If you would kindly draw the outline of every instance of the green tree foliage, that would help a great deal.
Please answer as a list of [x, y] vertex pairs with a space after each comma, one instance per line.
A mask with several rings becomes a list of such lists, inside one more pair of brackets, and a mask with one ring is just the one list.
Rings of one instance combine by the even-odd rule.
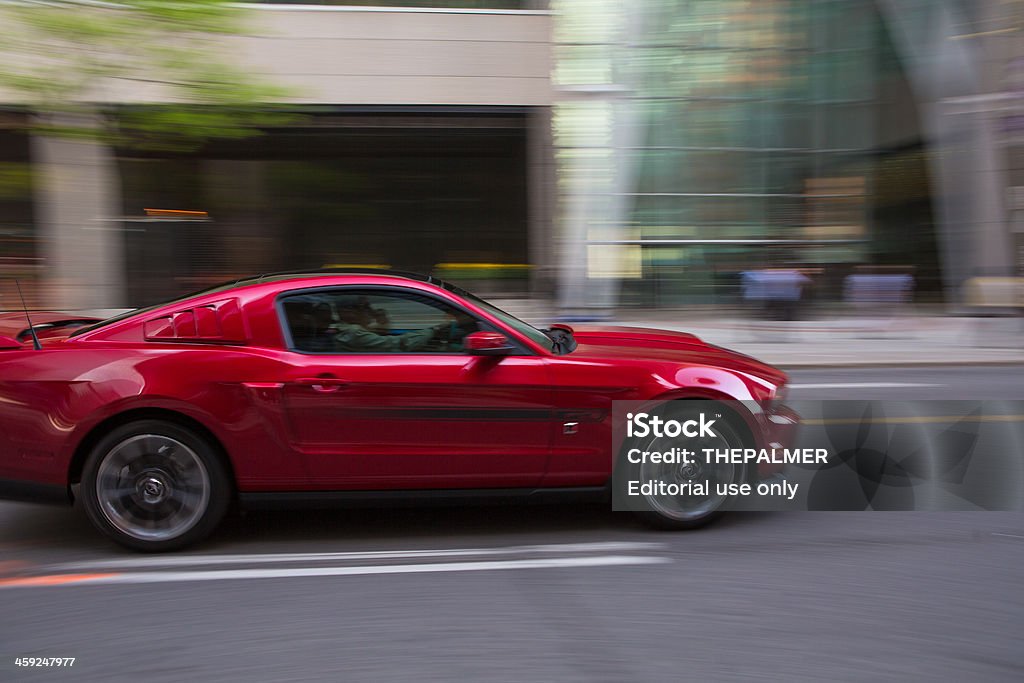
[[288, 116], [269, 103], [280, 102], [288, 94], [282, 89], [255, 79], [231, 60], [237, 37], [244, 33], [245, 10], [225, 0], [16, 0], [0, 3], [0, 100], [24, 106], [36, 113], [35, 125], [54, 135], [99, 138], [118, 144], [160, 149], [192, 148], [208, 138], [249, 136], [261, 127], [282, 123]]

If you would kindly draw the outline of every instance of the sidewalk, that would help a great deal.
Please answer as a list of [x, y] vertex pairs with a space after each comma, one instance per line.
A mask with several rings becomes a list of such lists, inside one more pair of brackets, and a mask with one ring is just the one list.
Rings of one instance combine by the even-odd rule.
[[[1024, 365], [1024, 318], [981, 318], [926, 315], [890, 318], [846, 317], [789, 322], [761, 321], [740, 317], [736, 311], [725, 311], [722, 318], [713, 317], [706, 311], [619, 311], [613, 320], [578, 325], [623, 325], [689, 332], [712, 344], [723, 346], [785, 368], [842, 367], [886, 367], [952, 365]], [[534, 303], [518, 300], [494, 302], [527, 321], [542, 327], [554, 322], [552, 312]]]

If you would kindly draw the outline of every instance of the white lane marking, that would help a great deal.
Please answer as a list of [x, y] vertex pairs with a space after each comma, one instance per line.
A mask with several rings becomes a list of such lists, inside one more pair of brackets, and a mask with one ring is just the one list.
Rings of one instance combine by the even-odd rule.
[[664, 543], [642, 542], [599, 542], [591, 543], [532, 545], [485, 548], [346, 552], [318, 553], [287, 553], [265, 554], [159, 556], [109, 560], [99, 560], [65, 563], [47, 567], [49, 571], [99, 569], [199, 566], [210, 565], [337, 561], [428, 558], [437, 557], [463, 557], [552, 553], [582, 553], [657, 550], [665, 547]]
[[1020, 539], [1024, 539], [1024, 535], [1020, 535], [994, 532], [990, 534], [993, 536], [1012, 538]]
[[844, 388], [902, 388], [925, 387], [943, 387], [948, 385], [943, 384], [925, 383], [906, 383], [884, 382], [849, 382], [847, 383], [822, 383], [790, 384], [788, 388], [792, 390], [813, 389]]
[[[33, 587], [43, 587], [79, 585], [166, 583], [226, 580], [277, 579], [370, 575], [460, 572], [523, 569], [572, 568], [661, 564], [671, 563], [671, 559], [654, 556], [607, 556], [440, 563], [336, 567], [260, 568], [196, 571], [171, 571], [137, 572], [92, 575], [56, 583], [36, 583]], [[16, 583], [7, 585], [0, 583], [0, 588], [27, 587]]]

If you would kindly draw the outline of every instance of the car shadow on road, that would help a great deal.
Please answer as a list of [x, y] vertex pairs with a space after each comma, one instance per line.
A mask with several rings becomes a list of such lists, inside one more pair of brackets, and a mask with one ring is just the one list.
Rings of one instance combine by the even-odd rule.
[[[333, 543], [381, 543], [391, 546], [401, 543], [424, 543], [437, 542], [453, 547], [471, 545], [558, 543], [581, 541], [616, 540], [641, 537], [655, 542], [666, 533], [649, 528], [630, 513], [616, 512], [601, 504], [547, 504], [549, 505], [428, 507], [424, 508], [366, 508], [276, 511], [254, 511], [230, 516], [205, 546], [231, 546], [258, 543], [329, 546]], [[725, 514], [708, 527], [708, 531], [718, 528], [736, 529], [759, 524], [759, 515], [746, 513]]]
[[89, 547], [104, 543], [103, 539], [89, 522], [80, 506], [72, 507], [3, 502], [0, 505], [0, 552], [22, 548], [49, 546], [65, 548]]
[[326, 544], [342, 541], [380, 541], [409, 542], [431, 540], [457, 541], [465, 543], [483, 540], [528, 538], [531, 543], [548, 537], [563, 539], [566, 535], [634, 531], [640, 528], [629, 515], [615, 514], [603, 505], [563, 505], [494, 506], [486, 505], [412, 508], [368, 508], [314, 509], [278, 511], [258, 510], [228, 516], [209, 544], [223, 544], [313, 542]]
[[[268, 552], [349, 550], [354, 548], [453, 547], [538, 544], [632, 539], [658, 542], [667, 532], [650, 529], [629, 513], [614, 512], [603, 504], [548, 504], [544, 505], [473, 505], [442, 507], [352, 508], [257, 510], [230, 513], [209, 539], [188, 550], [198, 552]], [[0, 551], [54, 551], [62, 555], [108, 554], [119, 549], [91, 526], [82, 509], [7, 503], [0, 503]], [[724, 515], [706, 529], [710, 532], [718, 531], [728, 533], [764, 522], [765, 514], [735, 513]]]

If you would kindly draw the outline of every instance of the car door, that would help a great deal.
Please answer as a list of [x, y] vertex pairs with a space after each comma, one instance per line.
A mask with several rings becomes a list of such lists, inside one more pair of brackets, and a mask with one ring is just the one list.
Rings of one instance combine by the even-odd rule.
[[554, 487], [605, 484], [613, 471], [613, 409], [616, 401], [640, 400], [644, 394], [636, 391], [641, 377], [636, 368], [627, 363], [617, 363], [610, 360], [570, 353], [552, 358], [549, 367], [555, 392], [554, 402], [556, 414], [566, 427], [553, 433], [552, 450], [547, 473], [542, 483], [546, 487]]
[[278, 307], [292, 363], [284, 388], [284, 401], [291, 443], [306, 461], [314, 487], [325, 489], [480, 488], [537, 486], [545, 473], [552, 437], [552, 398], [546, 361], [523, 345], [506, 357], [473, 356], [461, 349], [460, 337], [475, 330], [503, 331], [449, 301], [422, 290], [400, 287], [373, 287], [312, 289], [280, 297]]

